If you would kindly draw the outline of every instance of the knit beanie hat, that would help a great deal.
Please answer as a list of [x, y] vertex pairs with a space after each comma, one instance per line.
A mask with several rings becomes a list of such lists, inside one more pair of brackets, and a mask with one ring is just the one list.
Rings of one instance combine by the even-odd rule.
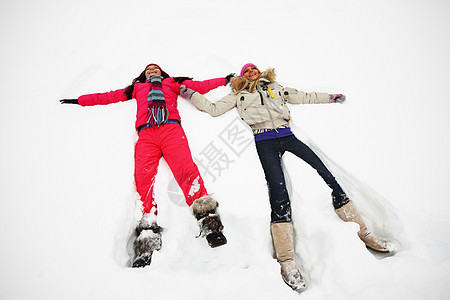
[[162, 75], [163, 79], [168, 78], [171, 76], [169, 75], [164, 71], [163, 70], [160, 66], [154, 63], [152, 63], [148, 64], [145, 68], [144, 71], [145, 73], [145, 71], [149, 66], [153, 65], [157, 67], [158, 67], [161, 72], [161, 77]]
[[261, 73], [257, 66], [255, 64], [251, 63], [248, 63], [244, 65], [241, 70], [240, 75], [242, 77], [244, 73], [244, 72], [248, 67], [252, 66], [256, 68]]

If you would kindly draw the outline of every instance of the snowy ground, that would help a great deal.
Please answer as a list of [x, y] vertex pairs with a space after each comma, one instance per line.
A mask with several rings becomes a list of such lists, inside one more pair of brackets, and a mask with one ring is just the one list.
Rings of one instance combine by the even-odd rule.
[[[211, 296], [218, 299], [450, 299], [449, 155], [450, 69], [450, 1], [330, 1], [204, 1], [101, 1], [31, 1], [19, 0], [0, 3], [1, 41], [0, 152], [0, 299], [205, 299]], [[172, 76], [188, 75], [200, 80], [238, 72], [243, 64], [251, 61], [263, 69], [275, 66], [280, 84], [304, 90], [347, 94], [345, 105], [291, 106], [294, 132], [322, 156], [358, 206], [375, 232], [391, 239], [400, 250], [395, 256], [380, 258], [367, 251], [356, 235], [356, 225], [344, 223], [333, 212], [328, 189], [313, 171], [294, 156], [284, 156], [295, 217], [297, 260], [308, 281], [309, 289], [300, 295], [290, 290], [282, 281], [272, 251], [269, 230], [269, 207], [264, 177], [248, 130], [237, 118], [236, 110], [214, 119], [180, 98], [179, 108], [193, 155], [199, 164], [217, 163], [223, 169], [203, 168], [204, 179], [218, 201], [229, 244], [213, 250], [199, 237], [197, 225], [178, 193], [167, 165], [161, 160], [155, 193], [159, 204], [159, 223], [164, 227], [162, 251], [154, 254], [152, 266], [142, 269], [128, 269], [128, 240], [135, 222], [137, 198], [134, 187], [133, 168], [135, 102], [88, 108], [59, 104], [58, 100], [125, 87], [149, 62], [156, 62]], [[205, 153], [213, 148], [219, 150], [222, 161], [208, 161]], [[230, 91], [225, 86], [206, 95], [215, 101]], [[238, 131], [239, 143], [226, 134]]]

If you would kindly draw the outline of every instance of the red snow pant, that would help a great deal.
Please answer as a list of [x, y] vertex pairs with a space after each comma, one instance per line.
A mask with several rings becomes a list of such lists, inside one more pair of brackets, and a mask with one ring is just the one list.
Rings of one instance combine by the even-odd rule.
[[151, 127], [140, 131], [138, 140], [135, 149], [135, 175], [136, 187], [143, 203], [143, 212], [148, 213], [153, 212], [157, 215], [157, 205], [154, 198], [153, 189], [158, 166], [161, 157], [164, 157], [172, 172], [186, 199], [186, 203], [190, 206], [197, 199], [207, 194], [205, 186], [198, 169], [192, 158], [187, 139], [181, 126], [177, 124], [167, 124], [157, 127]]

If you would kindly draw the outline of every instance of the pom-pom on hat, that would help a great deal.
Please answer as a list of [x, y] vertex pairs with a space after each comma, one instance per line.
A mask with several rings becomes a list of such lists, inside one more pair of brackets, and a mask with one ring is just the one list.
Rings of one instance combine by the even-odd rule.
[[240, 75], [242, 77], [244, 73], [244, 72], [248, 67], [252, 66], [257, 68], [260, 73], [261, 73], [256, 65], [252, 63], [248, 63], [244, 65], [241, 70]]

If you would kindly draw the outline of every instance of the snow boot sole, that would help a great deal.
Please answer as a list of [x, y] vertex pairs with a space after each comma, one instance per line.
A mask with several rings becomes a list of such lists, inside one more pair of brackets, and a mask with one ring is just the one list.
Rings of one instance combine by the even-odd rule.
[[223, 234], [222, 232], [212, 232], [206, 236], [206, 239], [208, 243], [211, 248], [214, 248], [227, 244], [227, 240]]
[[150, 253], [145, 253], [136, 258], [133, 262], [132, 267], [135, 268], [142, 268], [146, 266], [150, 265], [152, 256], [152, 252], [148, 252]]

